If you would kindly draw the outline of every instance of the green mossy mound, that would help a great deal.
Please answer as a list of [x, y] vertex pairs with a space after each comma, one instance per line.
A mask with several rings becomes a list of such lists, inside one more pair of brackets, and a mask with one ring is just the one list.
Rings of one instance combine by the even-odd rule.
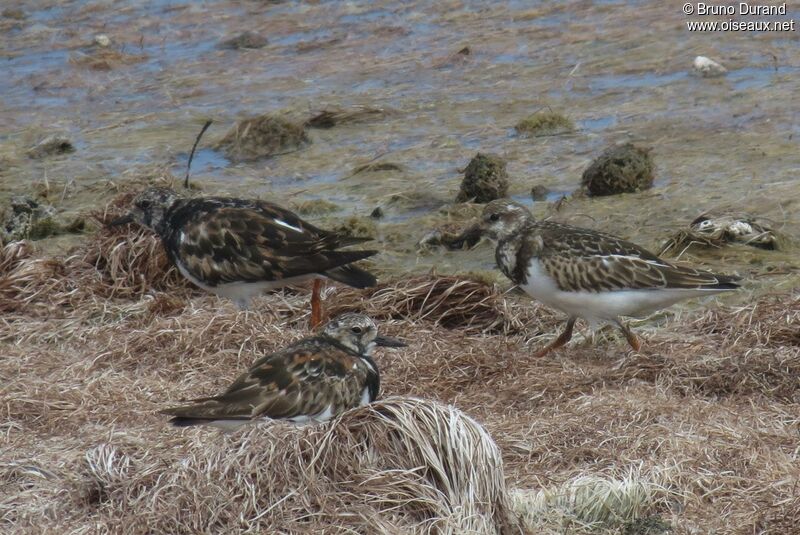
[[302, 215], [309, 216], [316, 216], [329, 214], [343, 209], [338, 205], [324, 199], [314, 199], [300, 202], [295, 205], [296, 212]]
[[651, 188], [655, 177], [655, 166], [650, 155], [651, 149], [639, 147], [629, 143], [612, 147], [603, 152], [584, 172], [582, 178], [582, 185], [589, 196], [603, 196], [624, 193], [633, 193]]
[[368, 217], [352, 216], [335, 224], [331, 230], [339, 234], [352, 237], [375, 238], [377, 235], [377, 226], [374, 219]]
[[223, 152], [228, 159], [234, 162], [249, 161], [281, 154], [297, 150], [310, 142], [302, 125], [268, 114], [245, 119], [240, 121], [224, 135], [214, 148]]
[[478, 153], [470, 162], [465, 170], [464, 178], [459, 192], [456, 198], [456, 202], [465, 202], [472, 200], [477, 203], [487, 203], [493, 200], [507, 196], [509, 186], [505, 160], [498, 155]]
[[559, 134], [573, 131], [575, 128], [573, 121], [564, 115], [560, 113], [549, 110], [537, 112], [520, 121], [515, 127], [518, 134], [530, 136], [539, 136]]

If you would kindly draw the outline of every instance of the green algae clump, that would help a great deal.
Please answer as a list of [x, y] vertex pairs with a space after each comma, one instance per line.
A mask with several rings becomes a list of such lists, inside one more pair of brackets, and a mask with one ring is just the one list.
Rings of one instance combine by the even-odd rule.
[[310, 142], [303, 126], [270, 114], [265, 114], [242, 120], [232, 127], [217, 144], [215, 148], [222, 151], [228, 159], [234, 162], [250, 161], [294, 151]]
[[493, 200], [507, 196], [509, 186], [505, 160], [497, 155], [491, 154], [477, 153], [466, 168], [460, 190], [455, 202], [466, 202], [472, 200], [477, 203], [487, 203]]
[[631, 142], [606, 149], [582, 174], [582, 186], [589, 196], [604, 196], [622, 193], [630, 193], [642, 191], [651, 188], [655, 177], [655, 166], [650, 155], [651, 149], [635, 146]]
[[377, 235], [377, 226], [374, 219], [368, 217], [352, 216], [336, 224], [332, 230], [337, 233], [345, 236], [363, 238], [375, 238]]
[[316, 216], [329, 214], [343, 209], [338, 205], [324, 199], [314, 199], [312, 200], [303, 201], [295, 205], [295, 209], [299, 214], [309, 216]]
[[515, 129], [518, 134], [530, 136], [541, 136], [559, 134], [573, 131], [575, 127], [573, 122], [563, 114], [549, 110], [545, 111], [539, 111], [525, 118], [515, 125]]

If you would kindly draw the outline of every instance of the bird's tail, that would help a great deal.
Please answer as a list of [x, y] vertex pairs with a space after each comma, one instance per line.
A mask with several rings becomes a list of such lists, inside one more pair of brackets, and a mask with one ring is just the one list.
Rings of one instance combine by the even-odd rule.
[[345, 247], [359, 244], [371, 241], [375, 238], [367, 237], [358, 237], [337, 235], [338, 243], [338, 247]]
[[199, 418], [183, 417], [175, 416], [168, 421], [175, 427], [189, 427], [199, 425], [210, 424], [213, 420], [209, 419]]
[[326, 271], [324, 275], [331, 279], [349, 286], [360, 289], [375, 286], [377, 281], [375, 276], [363, 269], [350, 265], [346, 265]]

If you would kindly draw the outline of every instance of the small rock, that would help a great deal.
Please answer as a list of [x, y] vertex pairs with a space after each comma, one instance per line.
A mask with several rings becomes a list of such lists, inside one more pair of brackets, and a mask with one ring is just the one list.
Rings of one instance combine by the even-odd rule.
[[4, 18], [16, 20], [23, 20], [27, 18], [27, 16], [24, 11], [18, 8], [5, 8], [0, 15]]
[[380, 219], [384, 217], [385, 215], [384, 210], [379, 206], [378, 206], [371, 212], [370, 217], [374, 219]]
[[467, 166], [456, 202], [465, 202], [472, 200], [477, 203], [487, 203], [493, 200], [507, 196], [509, 183], [506, 168], [506, 162], [499, 155], [478, 153]]
[[418, 250], [424, 250], [433, 248], [439, 246], [443, 246], [451, 250], [456, 250], [469, 249], [475, 246], [481, 239], [481, 233], [478, 225], [474, 225], [464, 228], [452, 223], [447, 223], [427, 232], [416, 244]]
[[719, 63], [705, 56], [697, 56], [693, 62], [693, 71], [697, 74], [704, 77], [712, 77], [721, 76], [727, 73], [727, 69]]
[[70, 140], [65, 137], [56, 135], [52, 135], [47, 137], [36, 145], [27, 151], [28, 156], [33, 159], [40, 159], [48, 156], [74, 152], [75, 149]]
[[94, 36], [94, 43], [99, 46], [105, 48], [110, 46], [111, 40], [109, 36], [105, 34], [99, 34]]
[[218, 45], [219, 48], [236, 50], [241, 49], [257, 49], [262, 48], [268, 44], [267, 39], [260, 35], [254, 32], [248, 31], [222, 41]]
[[534, 201], [541, 201], [545, 200], [548, 193], [550, 193], [550, 189], [542, 185], [534, 185], [531, 189], [531, 196]]
[[655, 167], [650, 154], [650, 149], [641, 148], [630, 143], [612, 147], [603, 152], [584, 172], [582, 178], [582, 185], [589, 196], [602, 196], [623, 193], [632, 193], [651, 188], [654, 178]]
[[61, 231], [61, 226], [54, 221], [55, 210], [52, 206], [40, 204], [34, 199], [28, 196], [16, 196], [11, 199], [9, 208], [5, 212], [0, 230], [2, 241], [7, 242], [28, 239], [34, 240], [57, 234]]

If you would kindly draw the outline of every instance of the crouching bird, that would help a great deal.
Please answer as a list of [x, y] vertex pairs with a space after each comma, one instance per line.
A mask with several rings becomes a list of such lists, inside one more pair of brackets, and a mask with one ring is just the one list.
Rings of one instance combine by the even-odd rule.
[[285, 420], [297, 423], [323, 422], [349, 409], [368, 404], [379, 396], [380, 378], [378, 368], [371, 355], [376, 347], [404, 347], [406, 343], [380, 335], [373, 320], [365, 315], [345, 313], [327, 323], [319, 335], [303, 339], [281, 350], [258, 359], [220, 395], [196, 399], [191, 404], [165, 409], [160, 413], [172, 416], [171, 423], [179, 427], [207, 424], [226, 429], [233, 429], [259, 418]]
[[487, 203], [478, 226], [482, 234], [497, 242], [495, 256], [498, 267], [512, 281], [533, 298], [568, 315], [566, 329], [557, 339], [536, 354], [541, 356], [567, 343], [571, 338], [575, 321], [579, 317], [588, 321], [592, 329], [603, 323], [613, 323], [619, 327], [634, 350], [640, 350], [640, 341], [619, 318], [642, 316], [685, 299], [735, 290], [739, 287], [736, 276], [722, 275], [669, 263], [635, 244], [605, 233], [548, 221], [535, 220], [526, 207], [513, 201], [501, 199]]
[[267, 201], [221, 197], [187, 198], [168, 188], [151, 187], [138, 194], [133, 200], [128, 214], [110, 223], [116, 225], [134, 222], [152, 229], [160, 238], [170, 259], [187, 279], [204, 290], [231, 299], [242, 309], [246, 309], [251, 298], [267, 290], [313, 280], [311, 327], [316, 327], [321, 322], [320, 278], [331, 279], [356, 288], [375, 286], [377, 280], [371, 273], [350, 264], [376, 254], [376, 250], [339, 250], [344, 247], [370, 240], [344, 236], [315, 227], [288, 210]]

